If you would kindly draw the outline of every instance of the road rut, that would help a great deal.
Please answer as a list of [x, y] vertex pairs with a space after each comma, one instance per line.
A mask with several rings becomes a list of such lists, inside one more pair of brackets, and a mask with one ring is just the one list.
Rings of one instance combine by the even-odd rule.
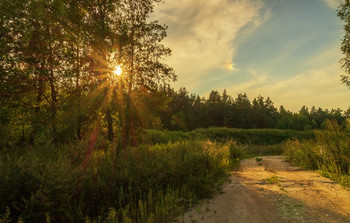
[[232, 173], [229, 183], [225, 184], [222, 193], [216, 196], [212, 200], [205, 201], [190, 210], [177, 220], [178, 223], [195, 223], [210, 223], [214, 222], [221, 223], [253, 223], [276, 222], [280, 223], [319, 222], [343, 223], [350, 222], [350, 191], [343, 188], [331, 180], [321, 176], [313, 171], [309, 171], [296, 167], [290, 165], [290, 163], [285, 161], [283, 156], [265, 156], [258, 162], [255, 158], [242, 161], [240, 170]]

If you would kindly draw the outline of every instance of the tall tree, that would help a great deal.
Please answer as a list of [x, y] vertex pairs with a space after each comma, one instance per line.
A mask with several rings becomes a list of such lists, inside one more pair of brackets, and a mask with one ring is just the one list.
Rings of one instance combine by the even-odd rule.
[[348, 74], [344, 75], [341, 75], [341, 79], [343, 83], [344, 83], [350, 87], [350, 0], [346, 0], [342, 3], [341, 3], [338, 9], [338, 16], [339, 16], [341, 20], [345, 22], [344, 29], [345, 33], [341, 44], [341, 50], [344, 55], [344, 56], [341, 60], [342, 67], [345, 71]]
[[[124, 16], [121, 22], [120, 28], [121, 26], [122, 35], [128, 38], [123, 50], [124, 60], [121, 62], [128, 65], [125, 67], [127, 71], [126, 85], [127, 87], [126, 102], [124, 139], [126, 144], [130, 143], [130, 136], [134, 130], [132, 117], [135, 112], [133, 108], [131, 99], [133, 90], [146, 86], [150, 88], [155, 88], [161, 84], [165, 84], [176, 79], [173, 69], [167, 65], [161, 62], [161, 58], [171, 55], [171, 50], [160, 43], [166, 36], [166, 31], [167, 27], [164, 25], [160, 25], [158, 21], [147, 21], [150, 15], [153, 11], [155, 4], [160, 2], [160, 0], [124, 0], [122, 3], [122, 11]], [[126, 29], [122, 27], [128, 27]]]

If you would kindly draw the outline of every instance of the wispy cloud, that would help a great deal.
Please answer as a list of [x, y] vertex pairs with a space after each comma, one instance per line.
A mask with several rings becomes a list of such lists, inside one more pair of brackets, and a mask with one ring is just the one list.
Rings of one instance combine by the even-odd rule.
[[339, 4], [343, 2], [343, 0], [320, 0], [326, 3], [329, 7], [333, 9], [337, 9], [339, 5]]
[[260, 73], [255, 70], [251, 69], [249, 72], [249, 80], [239, 84], [236, 84], [232, 86], [231, 86], [225, 88], [229, 90], [233, 89], [235, 91], [233, 92], [229, 91], [227, 92], [232, 93], [232, 95], [240, 93], [244, 93], [254, 91], [264, 85], [268, 84], [268, 82], [271, 76], [267, 73]]
[[[249, 81], [233, 87], [232, 89], [239, 89], [237, 93], [246, 92], [251, 97], [256, 97], [257, 95], [270, 96], [277, 106], [284, 105], [288, 110], [297, 111], [304, 105], [309, 107], [313, 106], [331, 109], [332, 108], [340, 108], [345, 109], [350, 106], [349, 102], [350, 92], [346, 86], [341, 84], [339, 76], [342, 72], [337, 62], [330, 65], [316, 70], [308, 70], [285, 80], [272, 80], [273, 76], [266, 74], [262, 74], [260, 79], [255, 82]], [[263, 87], [260, 85], [266, 83]], [[265, 81], [269, 78], [269, 82]]]
[[310, 107], [314, 105], [323, 108], [337, 108], [348, 109], [350, 92], [347, 86], [341, 84], [339, 76], [342, 72], [338, 62], [340, 57], [339, 48], [339, 42], [341, 38], [341, 26], [334, 11], [342, 0], [319, 0], [315, 2], [307, 1], [235, 0], [169, 0], [158, 6], [152, 19], [158, 19], [169, 26], [168, 35], [164, 43], [173, 50], [173, 56], [165, 62], [174, 67], [179, 77], [177, 83], [173, 87], [185, 86], [189, 91], [207, 97], [212, 88], [221, 92], [225, 88], [233, 97], [237, 94], [246, 92], [250, 98], [260, 95], [266, 97], [270, 96], [277, 106], [283, 105], [293, 111], [297, 111], [304, 105]]
[[235, 47], [234, 40], [241, 28], [251, 23], [253, 28], [257, 26], [262, 22], [259, 16], [259, 10], [262, 5], [262, 1], [240, 0], [210, 0], [181, 0], [173, 1], [169, 0], [156, 8], [154, 18], [158, 19], [169, 26], [168, 35], [165, 44], [173, 50], [173, 56], [166, 61], [174, 67], [179, 77], [177, 85], [184, 86], [195, 85], [203, 74], [213, 70], [220, 69], [228, 71], [232, 71], [236, 69], [235, 65], [232, 59], [235, 53]]

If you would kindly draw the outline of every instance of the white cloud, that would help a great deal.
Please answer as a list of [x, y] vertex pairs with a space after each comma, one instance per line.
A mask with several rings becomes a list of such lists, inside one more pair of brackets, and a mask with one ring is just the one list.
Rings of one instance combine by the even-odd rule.
[[[175, 68], [179, 78], [174, 87], [185, 86], [191, 93], [195, 89], [203, 92], [210, 89], [215, 89], [221, 92], [225, 88], [233, 97], [237, 94], [246, 92], [250, 98], [260, 95], [271, 98], [277, 106], [283, 105], [293, 111], [297, 111], [304, 105], [309, 107], [313, 106], [325, 108], [337, 108], [348, 109], [350, 92], [348, 88], [340, 83], [339, 76], [342, 72], [338, 63], [339, 57], [338, 46], [330, 46], [305, 62], [309, 67], [306, 71], [297, 73], [291, 77], [274, 76], [273, 70], [257, 70], [263, 67], [248, 71], [243, 68], [237, 67], [233, 58], [235, 58], [238, 39], [235, 38], [239, 35], [241, 40], [246, 35], [251, 35], [255, 29], [271, 18], [272, 12], [265, 8], [261, 10], [263, 6], [263, 0], [168, 0], [158, 6], [152, 19], [159, 19], [160, 23], [169, 25], [168, 35], [164, 43], [173, 50], [173, 56], [167, 59], [167, 63]], [[278, 58], [267, 58], [272, 67], [277, 66], [280, 62], [310, 39], [301, 38], [297, 40], [288, 42]], [[342, 0], [321, 0], [334, 10]], [[236, 80], [241, 82], [243, 78], [248, 81], [239, 84], [231, 85]], [[208, 97], [208, 93], [200, 95]], [[215, 70], [221, 70], [214, 74]], [[249, 76], [238, 76], [243, 74]]]
[[[349, 102], [350, 92], [348, 88], [343, 84], [341, 84], [339, 76], [342, 72], [337, 62], [330, 65], [316, 70], [308, 70], [304, 72], [287, 79], [279, 81], [277, 80], [273, 81], [271, 75], [265, 74], [259, 75], [262, 77], [255, 82], [251, 81], [229, 88], [235, 90], [235, 93], [239, 93], [246, 92], [249, 97], [255, 97], [259, 95], [266, 97], [270, 96], [277, 107], [281, 105], [285, 106], [288, 109], [295, 112], [299, 110], [304, 105], [310, 108], [312, 106], [331, 109], [336, 108], [346, 109], [350, 106]], [[264, 87], [260, 85], [264, 83]]]
[[262, 85], [266, 85], [267, 84], [270, 77], [270, 75], [266, 73], [260, 73], [255, 70], [251, 70], [249, 71], [250, 75], [249, 81], [244, 82], [240, 84], [232, 86], [226, 89], [232, 89], [236, 92], [234, 93], [242, 93], [249, 92], [258, 88]]
[[252, 24], [253, 28], [259, 25], [264, 18], [259, 18], [259, 10], [262, 5], [262, 1], [242, 0], [178, 0], [169, 0], [164, 3], [156, 7], [155, 14], [151, 19], [158, 19], [169, 26], [168, 35], [164, 43], [173, 50], [173, 54], [171, 58], [167, 59], [167, 63], [174, 67], [179, 79], [176, 85], [190, 87], [194, 87], [203, 74], [215, 69], [220, 69], [233, 72], [236, 68], [232, 59], [235, 53], [235, 49], [234, 40], [241, 28], [248, 24]]

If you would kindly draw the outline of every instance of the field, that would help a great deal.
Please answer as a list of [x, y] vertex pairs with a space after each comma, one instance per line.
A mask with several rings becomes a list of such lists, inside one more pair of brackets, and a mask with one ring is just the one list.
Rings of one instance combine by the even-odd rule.
[[[0, 193], [1, 222], [63, 222], [169, 222], [203, 199], [208, 199], [221, 190], [222, 186], [229, 176], [230, 171], [238, 168], [241, 160], [247, 158], [266, 155], [279, 155], [285, 152], [290, 160], [306, 167], [322, 169], [324, 173], [328, 173], [341, 179], [348, 177], [349, 157], [345, 150], [349, 144], [348, 132], [343, 131], [323, 132], [316, 132], [316, 141], [312, 131], [255, 130], [243, 130], [223, 128], [212, 128], [186, 132], [164, 132], [153, 130], [147, 130], [138, 135], [139, 146], [118, 151], [116, 146], [98, 138], [93, 146], [88, 142], [63, 145], [58, 149], [49, 144], [36, 148], [28, 148], [0, 151], [0, 179], [2, 186]], [[309, 163], [308, 157], [318, 156], [312, 153], [313, 144], [339, 141], [342, 159], [341, 166], [334, 166], [339, 160], [316, 159], [317, 166], [307, 166], [302, 163]], [[325, 147], [324, 153], [330, 154], [335, 147]], [[332, 138], [325, 138], [324, 134]]]

